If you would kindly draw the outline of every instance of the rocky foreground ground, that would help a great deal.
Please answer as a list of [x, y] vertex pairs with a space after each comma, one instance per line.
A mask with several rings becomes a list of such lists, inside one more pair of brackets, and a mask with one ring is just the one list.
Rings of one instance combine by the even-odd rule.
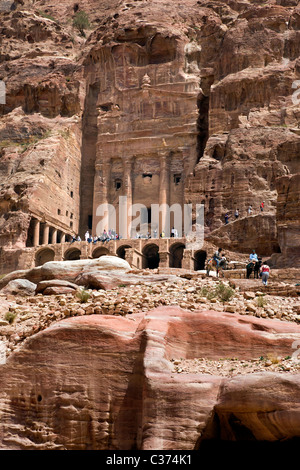
[[264, 287], [260, 279], [237, 278], [239, 270], [228, 272], [232, 278], [216, 278], [200, 271], [174, 270], [133, 270], [125, 260], [112, 256], [104, 256], [97, 259], [46, 263], [30, 270], [14, 272], [0, 280], [0, 341], [5, 343], [7, 361], [0, 368], [0, 448], [11, 449], [195, 449], [204, 441], [221, 435], [228, 440], [240, 439], [246, 430], [251, 439], [276, 441], [300, 435], [299, 413], [300, 365], [297, 348], [300, 343], [300, 304], [298, 275], [292, 271], [285, 273], [285, 283], [278, 280], [283, 273], [273, 272], [269, 285]]
[[[275, 319], [279, 321], [300, 323], [300, 298], [267, 294], [259, 280], [257, 280], [257, 288], [255, 292], [232, 287], [232, 282], [210, 277], [206, 278], [200, 275], [190, 279], [178, 276], [171, 276], [173, 280], [147, 284], [147, 276], [143, 275], [143, 284], [127, 285], [122, 284], [109, 290], [102, 290], [78, 288], [71, 293], [46, 295], [42, 293], [27, 295], [0, 294], [0, 340], [6, 344], [6, 351], [7, 357], [14, 351], [19, 350], [27, 339], [36, 333], [67, 317], [90, 315], [118, 315], [133, 319], [132, 314], [149, 311], [159, 306], [178, 306], [191, 312], [209, 310], [249, 315], [257, 317]], [[286, 357], [268, 356], [258, 358], [251, 361], [240, 361], [235, 358], [228, 358], [217, 361], [208, 360], [204, 357], [191, 360], [184, 360], [179, 357], [174, 358], [174, 369], [175, 373], [196, 372], [230, 376], [264, 370], [299, 372], [299, 365], [291, 357], [295, 351], [291, 351], [291, 355]]]
[[250, 360], [240, 360], [237, 358], [232, 358], [216, 360], [210, 360], [205, 358], [189, 359], [176, 359], [172, 361], [174, 365], [174, 372], [179, 373], [196, 373], [216, 375], [226, 377], [232, 377], [238, 375], [242, 375], [264, 371], [269, 372], [282, 372], [299, 373], [300, 367], [299, 361], [295, 361], [291, 356], [281, 357], [270, 355], [265, 356], [267, 357], [261, 356], [257, 359]]

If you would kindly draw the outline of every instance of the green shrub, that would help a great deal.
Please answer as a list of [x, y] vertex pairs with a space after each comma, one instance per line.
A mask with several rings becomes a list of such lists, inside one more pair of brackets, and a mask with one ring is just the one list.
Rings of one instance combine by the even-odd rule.
[[14, 322], [17, 315], [17, 313], [15, 312], [8, 311], [5, 315], [5, 317], [4, 317], [6, 321], [8, 321], [11, 325]]
[[199, 292], [201, 296], [205, 297], [209, 300], [211, 300], [215, 298], [223, 302], [229, 301], [234, 296], [235, 292], [231, 287], [226, 286], [223, 282], [219, 282], [216, 286], [215, 288], [211, 289], [205, 286], [201, 288]]
[[216, 295], [222, 302], [230, 301], [231, 299], [234, 295], [235, 294], [234, 289], [230, 288], [232, 287], [226, 286], [223, 282], [219, 282], [215, 289]]
[[209, 299], [213, 298], [215, 295], [213, 290], [208, 288], [208, 287], [205, 286], [201, 288], [199, 292], [202, 297], [205, 297]]
[[70, 137], [71, 133], [69, 128], [63, 130], [61, 130], [58, 132], [64, 139], [68, 139]]
[[84, 11], [81, 11], [77, 12], [73, 20], [73, 26], [77, 29], [78, 29], [80, 33], [84, 36], [85, 36], [84, 30], [90, 28], [90, 23], [87, 15]]
[[257, 306], [260, 307], [264, 307], [267, 303], [267, 299], [265, 298], [263, 298], [265, 297], [261, 295], [257, 297]]
[[88, 291], [82, 288], [83, 289], [78, 289], [76, 292], [76, 296], [80, 301], [82, 303], [86, 303], [89, 299], [91, 295]]

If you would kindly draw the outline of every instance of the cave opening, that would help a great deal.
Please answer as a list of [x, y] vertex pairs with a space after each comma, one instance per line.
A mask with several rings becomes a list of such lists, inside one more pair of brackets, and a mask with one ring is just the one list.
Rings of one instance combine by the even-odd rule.
[[170, 267], [178, 268], [182, 268], [182, 263], [185, 246], [183, 243], [175, 243], [174, 245], [170, 246], [170, 250], [169, 248], [170, 254]]
[[126, 249], [128, 249], [133, 248], [129, 245], [123, 245], [118, 248], [116, 254], [117, 252], [117, 256], [125, 260], [126, 258]]
[[196, 252], [194, 256], [194, 270], [196, 271], [200, 270], [204, 270], [207, 256], [207, 252], [204, 250], [200, 250]]
[[160, 259], [159, 254], [159, 248], [158, 246], [154, 244], [149, 244], [151, 245], [146, 245], [143, 251], [144, 258], [143, 259], [143, 269], [149, 268], [150, 269], [155, 269], [159, 267], [159, 263]]
[[226, 450], [231, 451], [242, 448], [246, 450], [258, 448], [262, 450], [275, 449], [281, 444], [287, 446], [296, 444], [298, 446], [300, 443], [300, 437], [296, 436], [287, 439], [270, 441], [256, 439], [252, 431], [246, 425], [243, 421], [243, 416], [238, 416], [234, 413], [229, 411], [223, 413], [215, 409], [212, 414], [205, 429], [202, 433], [197, 442], [194, 450], [202, 451], [209, 451]]

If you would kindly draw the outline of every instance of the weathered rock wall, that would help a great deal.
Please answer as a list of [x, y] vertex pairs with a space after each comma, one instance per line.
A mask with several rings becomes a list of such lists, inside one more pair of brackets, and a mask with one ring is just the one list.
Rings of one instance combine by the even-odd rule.
[[[299, 338], [299, 326], [277, 321], [252, 318], [241, 318], [232, 314], [208, 311], [188, 312], [179, 308], [161, 307], [145, 315], [137, 314], [126, 317], [93, 315], [64, 320], [29, 338], [23, 348], [9, 357], [7, 364], [0, 366], [1, 387], [0, 396], [1, 423], [0, 428], [0, 446], [4, 449], [65, 449], [70, 450], [197, 449], [203, 439], [220, 437], [229, 440], [238, 440], [247, 435], [257, 440], [276, 441], [300, 436], [299, 419], [299, 374], [265, 372], [227, 378], [205, 374], [176, 374], [171, 359], [205, 357], [212, 359], [231, 357], [249, 359], [268, 354], [286, 355], [290, 353], [293, 341]], [[215, 430], [213, 435], [211, 419], [215, 419]], [[239, 428], [234, 425], [239, 419]]]
[[14, 250], [32, 246], [34, 242], [33, 234], [35, 223], [41, 224], [35, 243], [47, 243], [56, 238], [56, 233], [71, 234], [78, 231], [79, 219], [79, 193], [81, 158], [81, 133], [77, 115], [80, 111], [80, 82], [75, 78], [74, 41], [71, 35], [56, 22], [42, 16], [31, 8], [26, 11], [14, 11], [1, 13], [1, 45], [0, 74], [6, 85], [6, 103], [0, 106], [1, 119], [0, 128], [0, 161], [1, 183], [0, 192], [1, 272], [9, 272], [17, 266], [22, 266], [22, 257]]
[[[5, 81], [7, 89], [6, 105], [0, 105], [2, 115], [0, 173], [5, 182], [1, 185], [2, 231], [1, 244], [15, 249], [28, 243], [28, 215], [41, 216], [56, 230], [66, 234], [88, 229], [95, 231], [96, 223], [95, 210], [105, 197], [116, 206], [120, 194], [129, 196], [135, 202], [150, 206], [159, 196], [170, 204], [188, 202], [205, 204], [205, 233], [219, 246], [226, 237], [226, 246], [239, 250], [241, 230], [248, 230], [246, 220], [222, 229], [225, 213], [229, 211], [233, 222], [235, 208], [244, 218], [249, 204], [257, 216], [260, 203], [265, 200], [264, 222], [256, 226], [257, 238], [249, 233], [243, 242], [244, 249], [249, 251], [255, 244], [266, 256], [272, 251], [285, 251], [287, 238], [276, 239], [277, 178], [299, 172], [299, 98], [298, 81], [300, 77], [299, 54], [300, 9], [296, 2], [266, 2], [262, 5], [251, 1], [187, 1], [183, 12], [180, 4], [159, 1], [134, 3], [85, 1], [77, 4], [67, 0], [55, 8], [51, 2], [29, 0], [15, 6], [17, 10], [1, 13], [1, 35], [0, 78]], [[77, 11], [86, 11], [91, 26], [81, 34], [71, 26]], [[109, 175], [99, 176], [104, 162], [109, 164]], [[72, 122], [70, 141], [65, 138]], [[53, 139], [57, 128], [63, 134]], [[160, 163], [165, 157], [167, 161], [165, 167]], [[71, 190], [77, 199], [70, 198]], [[32, 166], [29, 174], [27, 162]], [[164, 170], [168, 175], [160, 178]]]
[[277, 215], [278, 239], [282, 254], [281, 261], [291, 266], [300, 259], [300, 240], [299, 217], [300, 185], [300, 173], [292, 175], [288, 175], [278, 179], [277, 184], [278, 197], [277, 204]]
[[[77, 129], [77, 124], [71, 121], [66, 128], [56, 129], [52, 122], [46, 131], [43, 120], [36, 113], [30, 122], [19, 108], [10, 114], [10, 120], [15, 122], [11, 127], [16, 136], [15, 141], [10, 143], [3, 153], [1, 160], [2, 179], [0, 193], [0, 244], [3, 262], [1, 269], [2, 273], [7, 272], [15, 268], [10, 262], [10, 251], [15, 252], [17, 260], [18, 256], [14, 250], [32, 246], [34, 242], [34, 220], [39, 221], [41, 228], [38, 238], [39, 243], [50, 243], [54, 231], [60, 231], [65, 234], [71, 234], [78, 231], [79, 223], [79, 193], [81, 160], [80, 145], [80, 134]], [[36, 138], [36, 142], [29, 143], [18, 127], [18, 120], [28, 134], [36, 129], [40, 123], [43, 130]], [[1, 132], [8, 132], [9, 125], [6, 120]], [[42, 227], [48, 227], [48, 234], [43, 235]], [[36, 126], [33, 121], [38, 121]]]

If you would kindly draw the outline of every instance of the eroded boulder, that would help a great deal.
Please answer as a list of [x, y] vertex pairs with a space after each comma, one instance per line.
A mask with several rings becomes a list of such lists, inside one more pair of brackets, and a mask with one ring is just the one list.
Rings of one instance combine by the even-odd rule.
[[5, 287], [2, 291], [3, 294], [9, 295], [30, 296], [34, 294], [36, 288], [36, 284], [26, 279], [14, 279], [16, 280], [11, 280]]
[[35, 292], [36, 294], [40, 293], [44, 294], [47, 289], [47, 293], [49, 293], [51, 288], [52, 290], [54, 288], [53, 294], [55, 292], [59, 292], [66, 293], [66, 289], [68, 293], [70, 292], [74, 292], [78, 289], [78, 285], [70, 282], [69, 281], [52, 279], [53, 280], [48, 280], [42, 281], [37, 284]]

